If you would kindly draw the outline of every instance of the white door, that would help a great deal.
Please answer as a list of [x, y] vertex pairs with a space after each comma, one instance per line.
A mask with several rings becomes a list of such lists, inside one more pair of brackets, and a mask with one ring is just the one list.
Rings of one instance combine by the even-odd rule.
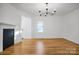
[[31, 19], [27, 17], [23, 16], [22, 17], [21, 25], [22, 33], [22, 38], [26, 39], [31, 38]]

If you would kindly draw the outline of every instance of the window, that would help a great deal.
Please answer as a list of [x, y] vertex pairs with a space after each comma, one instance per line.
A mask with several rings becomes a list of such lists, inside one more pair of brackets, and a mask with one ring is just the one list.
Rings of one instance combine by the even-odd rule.
[[37, 24], [37, 31], [39, 32], [43, 32], [43, 22], [41, 21], [40, 20]]

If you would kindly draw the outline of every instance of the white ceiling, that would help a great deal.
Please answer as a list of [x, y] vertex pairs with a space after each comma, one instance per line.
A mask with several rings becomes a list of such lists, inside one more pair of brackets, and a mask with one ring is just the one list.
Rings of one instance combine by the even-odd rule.
[[[49, 3], [48, 7], [50, 8], [48, 9], [56, 9], [56, 11], [57, 11], [55, 15], [60, 16], [65, 15], [79, 8], [79, 3]], [[14, 7], [19, 9], [25, 12], [30, 15], [39, 15], [38, 10], [40, 9], [44, 9], [45, 8], [45, 4], [43, 3], [13, 3], [10, 5], [14, 6]]]

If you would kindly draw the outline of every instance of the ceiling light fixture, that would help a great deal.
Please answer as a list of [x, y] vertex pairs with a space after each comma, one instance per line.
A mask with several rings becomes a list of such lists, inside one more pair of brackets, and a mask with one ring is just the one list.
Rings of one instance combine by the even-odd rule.
[[45, 11], [44, 11], [40, 9], [39, 8], [39, 12], [38, 10], [40, 16], [42, 16], [53, 15], [56, 13], [56, 9], [52, 9], [52, 11], [49, 11], [48, 4], [49, 3], [45, 3], [46, 7], [45, 6]]

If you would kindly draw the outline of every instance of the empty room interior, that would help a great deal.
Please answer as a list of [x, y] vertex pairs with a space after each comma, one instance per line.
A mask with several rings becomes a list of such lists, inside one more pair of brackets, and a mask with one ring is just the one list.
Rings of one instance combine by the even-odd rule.
[[79, 3], [0, 3], [0, 55], [79, 55]]

